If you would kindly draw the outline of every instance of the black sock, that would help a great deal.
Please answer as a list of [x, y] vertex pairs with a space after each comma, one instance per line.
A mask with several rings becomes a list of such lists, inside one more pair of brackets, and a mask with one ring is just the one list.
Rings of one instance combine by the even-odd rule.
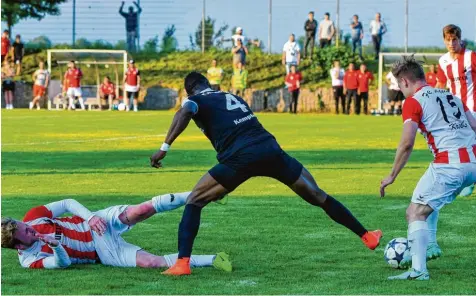
[[343, 204], [338, 201], [329, 195], [327, 195], [327, 198], [322, 207], [327, 214], [332, 219], [336, 222], [346, 227], [360, 237], [362, 237], [367, 231], [362, 225]]
[[200, 224], [200, 220], [201, 212], [202, 208], [188, 203], [185, 207], [183, 214], [182, 219], [179, 225], [178, 243], [178, 247], [179, 251], [178, 258], [189, 257], [191, 256], [194, 240], [198, 232]]

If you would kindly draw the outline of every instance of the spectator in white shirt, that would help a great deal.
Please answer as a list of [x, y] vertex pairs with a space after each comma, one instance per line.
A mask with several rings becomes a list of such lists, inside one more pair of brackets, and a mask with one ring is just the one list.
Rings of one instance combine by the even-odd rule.
[[318, 36], [320, 44], [320, 48], [324, 48], [325, 46], [329, 46], [331, 45], [331, 41], [335, 33], [335, 27], [333, 21], [330, 20], [330, 15], [327, 11], [324, 16], [324, 20], [322, 20], [319, 24]]
[[387, 28], [385, 24], [381, 18], [381, 14], [377, 13], [375, 17], [375, 20], [372, 20], [370, 24], [370, 30], [374, 47], [375, 54], [375, 58], [377, 61], [379, 57], [380, 47], [381, 49], [382, 36], [387, 32]]
[[332, 79], [332, 83], [333, 93], [335, 101], [335, 110], [336, 114], [339, 114], [339, 101], [340, 99], [342, 109], [342, 113], [345, 114], [345, 99], [344, 95], [343, 90], [344, 69], [340, 68], [340, 62], [338, 61], [334, 61], [334, 67], [330, 70], [330, 74]]
[[233, 41], [233, 47], [235, 47], [239, 44], [237, 42], [238, 38], [242, 43], [245, 47], [249, 43], [253, 44], [258, 47], [260, 46], [260, 42], [258, 41], [249, 41], [248, 38], [243, 35], [243, 30], [241, 27], [237, 27], [235, 31], [235, 34], [231, 36], [231, 39], [227, 39], [223, 41]]
[[285, 64], [286, 70], [286, 74], [289, 74], [290, 70], [290, 66], [293, 65], [298, 66], [300, 62], [300, 49], [299, 45], [295, 41], [295, 35], [291, 34], [288, 41], [284, 44], [282, 56], [282, 62], [284, 66]]

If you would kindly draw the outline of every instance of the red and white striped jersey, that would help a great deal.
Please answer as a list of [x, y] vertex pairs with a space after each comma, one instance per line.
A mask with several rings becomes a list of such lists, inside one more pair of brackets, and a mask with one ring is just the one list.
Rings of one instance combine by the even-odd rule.
[[476, 106], [475, 102], [476, 98], [476, 89], [474, 86], [476, 83], [476, 53], [470, 50], [463, 48], [461, 52], [456, 59], [452, 59], [449, 53], [447, 53], [440, 58], [439, 61], [437, 76], [438, 81], [447, 85], [447, 86], [453, 94], [461, 98], [463, 102], [473, 113], [476, 112]]
[[433, 163], [461, 163], [476, 162], [476, 136], [469, 123], [465, 114], [468, 109], [462, 101], [447, 90], [438, 89], [428, 86], [424, 86], [417, 91], [413, 96], [407, 98], [404, 102], [402, 116], [404, 122], [413, 121], [418, 124], [420, 131], [425, 138], [435, 158]]
[[[33, 208], [27, 212], [23, 220], [27, 224], [34, 228], [38, 232], [53, 237], [59, 241], [70, 257], [72, 264], [78, 264], [95, 263], [98, 258], [89, 225], [85, 220], [77, 216], [57, 218], [53, 216], [53, 210], [48, 207], [54, 203], [44, 206], [40, 206]], [[23, 267], [36, 268], [44, 268], [43, 263], [43, 259], [53, 255], [53, 251], [45, 242], [38, 241], [27, 250], [19, 250], [18, 253], [20, 262]]]

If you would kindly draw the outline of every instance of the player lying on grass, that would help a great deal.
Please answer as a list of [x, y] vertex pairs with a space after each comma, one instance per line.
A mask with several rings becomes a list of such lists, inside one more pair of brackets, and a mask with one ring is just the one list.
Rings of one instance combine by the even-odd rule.
[[[72, 264], [85, 264], [100, 263], [106, 265], [121, 267], [131, 267], [160, 268], [173, 266], [177, 259], [177, 254], [173, 254], [162, 256], [153, 255], [126, 241], [120, 236], [125, 232], [131, 229], [134, 225], [147, 219], [157, 213], [172, 210], [183, 206], [190, 192], [156, 196], [150, 200], [137, 205], [123, 205], [113, 206], [93, 213], [74, 199], [67, 199], [34, 208], [27, 212], [22, 222], [9, 218], [2, 219], [1, 245], [5, 248], [17, 249], [20, 263], [24, 268], [65, 268]], [[198, 255], [191, 258], [193, 267], [212, 266], [225, 271], [231, 271], [232, 267], [227, 254], [219, 253], [215, 255]], [[72, 217], [59, 217], [65, 213], [73, 213]]]
[[382, 198], [385, 194], [385, 188], [393, 183], [407, 162], [413, 149], [418, 128], [425, 138], [431, 151], [434, 155], [434, 160], [416, 186], [409, 206], [406, 213], [408, 224], [408, 239], [411, 245], [411, 257], [406, 259], [407, 263], [411, 261], [412, 269], [398, 276], [388, 277], [392, 280], [429, 280], [429, 275], [426, 264], [427, 247], [429, 238], [427, 218], [434, 211], [439, 211], [444, 205], [452, 202], [462, 189], [476, 181], [476, 120], [466, 105], [458, 98], [446, 90], [432, 88], [426, 84], [423, 68], [413, 57], [404, 57], [402, 61], [396, 63], [392, 71], [395, 76], [402, 91], [407, 98], [404, 103], [402, 116], [404, 123], [402, 137], [396, 155], [392, 171], [389, 176], [382, 181], [380, 189]]
[[151, 158], [151, 165], [156, 168], [160, 167], [169, 147], [184, 130], [192, 119], [210, 140], [217, 153], [218, 164], [202, 177], [189, 196], [187, 201], [179, 228], [179, 258], [174, 266], [163, 273], [170, 275], [183, 275], [190, 274], [190, 258], [194, 241], [199, 229], [201, 210], [209, 203], [220, 199], [250, 178], [257, 176], [265, 176], [273, 178], [289, 186], [293, 191], [310, 204], [322, 208], [331, 219], [338, 223], [343, 225], [360, 237], [365, 245], [372, 250], [377, 247], [382, 234], [379, 230], [371, 232], [367, 231], [345, 206], [318, 187], [313, 177], [303, 165], [283, 151], [272, 134], [265, 130], [244, 100], [240, 97], [224, 92], [212, 90], [208, 80], [201, 73], [191, 72], [185, 79], [185, 89], [190, 97], [182, 103], [182, 107], [175, 115], [164, 144]]

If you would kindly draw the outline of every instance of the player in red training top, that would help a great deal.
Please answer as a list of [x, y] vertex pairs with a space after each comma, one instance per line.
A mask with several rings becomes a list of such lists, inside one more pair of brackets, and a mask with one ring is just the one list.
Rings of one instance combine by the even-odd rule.
[[350, 109], [352, 98], [353, 96], [354, 104], [354, 113], [356, 112], [357, 106], [357, 100], [358, 94], [357, 96], [358, 88], [358, 73], [355, 69], [355, 65], [351, 62], [348, 67], [348, 70], [345, 72], [343, 81], [344, 83], [344, 92], [346, 95], [346, 114], [350, 114]]
[[129, 63], [128, 68], [125, 75], [124, 80], [125, 99], [126, 111], [130, 111], [130, 106], [131, 100], [133, 103], [133, 109], [136, 113], [138, 110], [138, 95], [140, 88], [140, 74], [139, 69], [136, 68], [134, 60], [130, 60]]
[[432, 63], [429, 67], [429, 70], [425, 75], [426, 80], [428, 85], [432, 87], [436, 87], [437, 81], [435, 69], [435, 67]]
[[299, 71], [298, 73], [297, 70], [296, 65], [291, 65], [290, 70], [292, 71], [286, 75], [285, 79], [285, 83], [288, 88], [288, 90], [291, 95], [290, 106], [289, 105], [290, 110], [290, 114], [291, 113], [297, 114], [297, 109], [298, 99], [300, 91], [300, 84], [302, 80], [302, 75]]
[[[72, 264], [87, 264], [100, 263], [104, 265], [123, 267], [133, 267], [160, 268], [172, 266], [177, 259], [177, 254], [158, 256], [149, 253], [134, 245], [127, 242], [122, 238], [122, 234], [130, 230], [134, 225], [147, 219], [157, 213], [168, 211], [183, 206], [190, 192], [159, 195], [150, 200], [137, 205], [125, 205], [113, 206], [93, 213], [74, 199], [67, 199], [34, 208], [28, 211], [24, 217], [22, 222], [9, 218], [2, 219], [2, 228], [1, 245], [5, 248], [17, 249], [21, 266], [27, 268], [65, 268]], [[231, 271], [232, 266], [226, 253], [219, 253], [215, 255], [200, 255], [192, 257], [193, 266], [213, 266], [224, 271]], [[66, 212], [73, 213], [73, 217], [61, 217]]]
[[81, 110], [85, 110], [84, 102], [82, 97], [81, 84], [81, 79], [83, 75], [81, 69], [77, 68], [74, 61], [70, 61], [68, 64], [68, 69], [64, 75], [63, 92], [66, 92], [66, 94], [69, 99], [69, 105], [68, 110], [75, 109], [74, 99], [77, 97], [81, 106]]
[[100, 97], [102, 100], [106, 100], [109, 106], [109, 110], [112, 110], [113, 104], [117, 103], [116, 90], [116, 86], [111, 81], [109, 76], [106, 76], [103, 81], [103, 82], [100, 86]]
[[392, 280], [429, 280], [429, 275], [426, 264], [428, 258], [429, 228], [427, 219], [433, 211], [438, 211], [445, 205], [453, 202], [460, 191], [467, 186], [476, 182], [476, 120], [463, 102], [447, 90], [434, 88], [427, 85], [423, 68], [411, 55], [394, 65], [392, 72], [396, 78], [401, 90], [407, 98], [404, 103], [402, 115], [404, 123], [402, 137], [396, 153], [394, 164], [390, 175], [381, 182], [381, 196], [385, 196], [385, 188], [393, 183], [407, 162], [413, 149], [417, 131], [420, 130], [427, 142], [430, 149], [434, 156], [434, 160], [416, 186], [409, 206], [406, 212], [408, 223], [408, 239], [411, 246], [411, 258], [404, 258], [408, 264], [411, 260], [412, 268], [408, 271], [398, 276], [388, 277]]
[[367, 71], [367, 68], [365, 64], [361, 64], [360, 69], [358, 73], [358, 97], [356, 109], [356, 114], [360, 114], [361, 103], [363, 100], [364, 110], [364, 114], [368, 114], [368, 101], [369, 83], [374, 80], [374, 78], [373, 74], [369, 71]]
[[9, 36], [9, 32], [8, 30], [4, 30], [2, 35], [1, 38], [1, 60], [2, 66], [5, 59], [9, 52], [11, 44], [10, 43]]

